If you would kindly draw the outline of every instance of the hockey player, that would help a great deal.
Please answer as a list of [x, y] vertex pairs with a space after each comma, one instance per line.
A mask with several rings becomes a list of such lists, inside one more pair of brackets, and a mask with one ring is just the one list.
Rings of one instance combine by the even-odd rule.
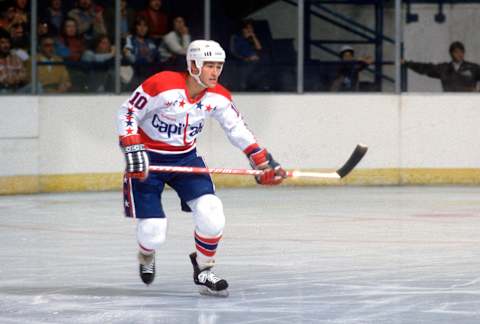
[[257, 183], [265, 185], [277, 185], [286, 177], [285, 172], [266, 150], [257, 143], [255, 138], [246, 126], [239, 112], [233, 103], [230, 93], [218, 83], [225, 59], [225, 52], [216, 41], [198, 40], [191, 43], [186, 51], [188, 73], [164, 71], [154, 75], [141, 84], [119, 109], [117, 121], [120, 143], [126, 158], [126, 171], [124, 181], [124, 202], [126, 216], [138, 219], [136, 234], [139, 247], [138, 257], [140, 277], [145, 284], [151, 284], [155, 276], [155, 252], [166, 239], [167, 221], [161, 202], [161, 195], [166, 183], [173, 188], [180, 198], [182, 210], [193, 213], [195, 223], [194, 238], [196, 251], [189, 255], [193, 268], [193, 278], [201, 294], [228, 296], [228, 282], [216, 276], [212, 270], [214, 264], [217, 247], [221, 239], [225, 222], [222, 203], [215, 194], [213, 183], [209, 175], [196, 174], [148, 173], [149, 164], [205, 167], [203, 160], [196, 154], [196, 138], [203, 131], [206, 117], [212, 117], [218, 121], [232, 144], [244, 152], [253, 168], [265, 171], [262, 175], [256, 177]]

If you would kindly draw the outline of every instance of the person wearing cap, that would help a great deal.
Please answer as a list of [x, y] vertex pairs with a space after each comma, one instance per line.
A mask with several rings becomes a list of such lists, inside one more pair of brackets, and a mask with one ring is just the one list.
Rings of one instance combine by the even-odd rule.
[[205, 167], [205, 162], [196, 153], [197, 137], [204, 131], [206, 118], [216, 119], [232, 144], [243, 151], [253, 168], [263, 170], [263, 174], [255, 178], [260, 185], [278, 185], [286, 177], [286, 173], [265, 148], [259, 145], [255, 137], [247, 127], [240, 113], [233, 102], [230, 92], [218, 83], [225, 59], [225, 52], [216, 41], [196, 40], [189, 44], [186, 55], [188, 72], [163, 71], [152, 76], [142, 83], [122, 105], [117, 115], [117, 129], [121, 146], [126, 158], [126, 167], [124, 181], [124, 198], [125, 216], [137, 219], [136, 237], [139, 249], [138, 253], [140, 278], [147, 285], [153, 282], [155, 275], [155, 253], [166, 240], [167, 220], [161, 202], [161, 196], [166, 183], [175, 190], [180, 199], [182, 211], [192, 212], [195, 225], [194, 238], [195, 251], [189, 255], [194, 271], [194, 281], [202, 295], [227, 296], [228, 282], [216, 276], [212, 269], [215, 262], [215, 255], [224, 231], [225, 218], [221, 201], [216, 195], [212, 179], [208, 174], [182, 173], [149, 173], [149, 165]]
[[452, 60], [448, 62], [436, 64], [432, 63], [422, 63], [410, 61], [401, 61], [408, 68], [420, 74], [441, 80], [443, 91], [448, 92], [472, 92], [477, 91], [477, 83], [480, 79], [480, 65], [471, 62], [465, 61], [465, 48], [462, 42], [456, 41], [449, 46], [449, 52]]
[[358, 60], [355, 59], [355, 52], [353, 48], [349, 45], [345, 45], [340, 48], [339, 54], [341, 61], [338, 66], [335, 79], [332, 84], [330, 90], [333, 92], [345, 92], [358, 91], [359, 73], [369, 65], [373, 63], [372, 57], [363, 57]]

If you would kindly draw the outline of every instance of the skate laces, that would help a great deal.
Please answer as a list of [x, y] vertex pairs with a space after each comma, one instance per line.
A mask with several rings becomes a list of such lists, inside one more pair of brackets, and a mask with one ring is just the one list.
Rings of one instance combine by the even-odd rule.
[[155, 264], [156, 263], [152, 262], [147, 265], [142, 265], [142, 273], [154, 273], [154, 270]]
[[215, 273], [209, 270], [204, 270], [206, 271], [202, 271], [198, 276], [198, 279], [202, 282], [204, 283], [208, 281], [212, 282], [214, 284], [221, 280], [219, 277], [217, 277]]

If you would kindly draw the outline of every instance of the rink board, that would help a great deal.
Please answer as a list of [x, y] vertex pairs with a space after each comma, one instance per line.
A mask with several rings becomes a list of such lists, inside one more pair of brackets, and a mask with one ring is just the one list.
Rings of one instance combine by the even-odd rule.
[[[480, 169], [362, 169], [358, 169], [341, 181], [325, 179], [287, 179], [282, 186], [327, 186], [360, 185], [368, 186], [383, 185], [480, 185]], [[119, 190], [122, 185], [122, 173], [110, 173], [108, 174], [86, 174], [34, 176], [0, 177], [0, 194], [14, 194], [44, 192], [70, 192]], [[212, 175], [217, 188], [230, 188], [253, 187], [258, 186], [252, 177], [225, 175]], [[311, 171], [325, 171], [320, 169]]]
[[[345, 95], [317, 94], [239, 94], [234, 96], [236, 104], [261, 145], [265, 146], [285, 168], [313, 170], [338, 168], [346, 159], [357, 143], [369, 145], [369, 151], [355, 173], [341, 184], [372, 185], [435, 184], [479, 184], [480, 144], [478, 140], [478, 121], [480, 117], [480, 96], [465, 94], [405, 94], [401, 96], [381, 94]], [[124, 158], [119, 149], [115, 123], [116, 110], [128, 96], [54, 96], [36, 97], [8, 96], [2, 99], [7, 106], [22, 108], [13, 113], [8, 125], [0, 131], [0, 150], [3, 154], [0, 169], [0, 194], [14, 193], [119, 189], [120, 173], [124, 167]], [[216, 121], [207, 121], [198, 143], [198, 151], [205, 159], [209, 167], [248, 168], [248, 161], [238, 149], [233, 147]], [[218, 186], [243, 186], [254, 185], [251, 178], [216, 177]], [[300, 180], [289, 182], [294, 185], [337, 185], [329, 181], [316, 182]]]

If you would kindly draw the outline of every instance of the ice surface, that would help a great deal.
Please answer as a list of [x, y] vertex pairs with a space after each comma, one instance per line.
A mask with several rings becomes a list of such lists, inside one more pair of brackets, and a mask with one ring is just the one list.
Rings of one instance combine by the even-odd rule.
[[0, 323], [195, 323], [199, 324], [252, 323], [480, 323], [480, 187], [400, 188], [329, 187], [325, 188], [283, 188], [220, 190], [218, 194], [224, 202], [227, 225], [218, 255], [216, 272], [230, 282], [230, 297], [221, 299], [197, 295], [187, 254], [193, 250], [193, 223], [190, 215], [180, 212], [178, 198], [171, 190], [165, 194], [164, 205], [170, 221], [168, 239], [157, 258], [157, 279], [147, 288], [138, 278], [133, 221], [122, 217], [121, 193], [82, 193], [0, 197]]

